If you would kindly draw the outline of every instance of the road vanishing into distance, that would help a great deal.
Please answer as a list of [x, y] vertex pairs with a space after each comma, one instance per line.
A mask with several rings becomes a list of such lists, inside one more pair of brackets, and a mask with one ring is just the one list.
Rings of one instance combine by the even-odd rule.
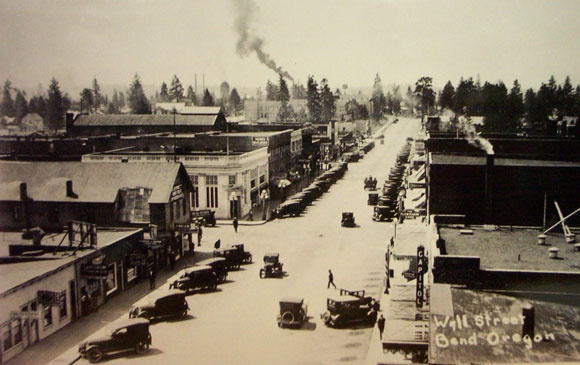
[[[152, 345], [149, 353], [142, 355], [133, 354], [115, 355], [104, 360], [105, 364], [328, 364], [344, 363], [364, 364], [373, 330], [371, 326], [343, 329], [327, 328], [319, 317], [326, 309], [326, 297], [338, 292], [333, 288], [327, 289], [328, 269], [332, 270], [337, 287], [352, 290], [366, 289], [367, 294], [379, 299], [383, 289], [384, 269], [384, 253], [393, 231], [393, 223], [372, 222], [372, 207], [367, 205], [368, 191], [363, 190], [363, 179], [370, 175], [376, 177], [381, 188], [407, 137], [415, 137], [419, 127], [419, 120], [401, 118], [398, 123], [390, 125], [385, 131], [385, 144], [379, 144], [358, 162], [349, 164], [346, 174], [298, 217], [278, 219], [263, 225], [239, 227], [237, 234], [231, 225], [205, 229], [201, 249], [197, 251], [196, 260], [212, 256], [213, 244], [219, 237], [223, 245], [241, 243], [253, 254], [254, 262], [228, 274], [227, 282], [218, 286], [218, 291], [189, 295], [187, 300], [191, 309], [189, 316], [184, 319], [154, 322], [151, 326]], [[278, 328], [276, 319], [279, 312], [278, 300], [287, 296], [304, 298], [308, 305], [309, 321], [299, 330]], [[277, 251], [288, 275], [280, 279], [275, 278], [259, 279], [259, 270], [263, 265], [263, 254]], [[341, 214], [346, 211], [354, 212], [357, 228], [344, 228], [340, 226]], [[88, 360], [80, 359], [75, 364], [87, 364]], [[72, 354], [76, 353], [77, 347], [68, 350]]]

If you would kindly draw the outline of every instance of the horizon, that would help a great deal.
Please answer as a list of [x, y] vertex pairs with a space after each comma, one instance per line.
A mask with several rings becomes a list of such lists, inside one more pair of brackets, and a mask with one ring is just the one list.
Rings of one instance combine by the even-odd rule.
[[0, 3], [0, 27], [1, 31], [0, 80], [10, 80], [15, 87], [34, 92], [41, 83], [46, 90], [52, 76], [58, 81], [62, 90], [74, 98], [96, 78], [106, 94], [108, 88], [127, 89], [135, 73], [139, 75], [149, 97], [176, 74], [184, 87], [194, 84], [195, 74], [199, 91], [205, 74], [205, 86], [210, 90], [226, 80], [232, 88], [252, 90], [264, 88], [268, 80], [277, 83], [277, 74], [260, 62], [257, 56], [265, 55], [264, 64], [271, 60], [279, 70], [287, 71], [297, 82], [305, 85], [309, 74], [319, 81], [326, 77], [333, 91], [345, 84], [355, 90], [371, 88], [377, 72], [384, 85], [412, 85], [422, 76], [432, 77], [434, 89], [440, 89], [450, 80], [456, 87], [461, 77], [496, 83], [500, 79], [509, 89], [516, 78], [525, 89], [537, 89], [553, 75], [559, 85], [569, 75], [574, 86], [580, 84], [580, 72], [576, 65], [580, 50], [574, 36], [580, 32], [580, 24], [574, 16], [580, 12], [580, 2], [568, 0], [550, 1], [441, 1], [436, 3], [416, 1], [372, 0], [330, 2], [326, 0], [298, 1], [290, 5], [262, 0], [229, 0], [189, 2], [180, 0], [168, 5], [159, 1], [134, 0], [120, 4], [106, 0], [88, 3], [57, 0], [52, 2], [7, 0]]

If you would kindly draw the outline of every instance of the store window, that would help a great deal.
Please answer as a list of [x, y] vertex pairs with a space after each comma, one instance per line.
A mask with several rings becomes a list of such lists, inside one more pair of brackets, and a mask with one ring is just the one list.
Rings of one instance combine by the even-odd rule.
[[66, 290], [59, 294], [59, 313], [60, 319], [67, 317], [67, 309], [66, 294]]
[[43, 304], [43, 324], [45, 328], [51, 325], [52, 325], [53, 321], [52, 314], [52, 307], [49, 305], [44, 306]]
[[117, 290], [117, 268], [116, 263], [113, 263], [108, 265], [108, 272], [105, 284], [106, 284], [106, 294], [109, 295], [115, 291]]
[[20, 319], [15, 319], [5, 322], [2, 326], [2, 338], [3, 350], [6, 351], [22, 342], [22, 323]]

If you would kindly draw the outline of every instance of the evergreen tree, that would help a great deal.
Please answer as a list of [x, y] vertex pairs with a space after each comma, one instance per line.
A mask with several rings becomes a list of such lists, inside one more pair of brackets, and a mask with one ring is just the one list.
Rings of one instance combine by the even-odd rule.
[[120, 111], [126, 106], [125, 95], [121, 90], [119, 93], [119, 105], [117, 107], [119, 110]]
[[432, 88], [432, 77], [421, 77], [415, 84], [415, 90], [414, 92], [420, 102], [421, 112], [425, 115], [431, 113], [435, 102], [435, 94]]
[[118, 114], [119, 112], [116, 107], [114, 102], [113, 101], [108, 104], [107, 113], [108, 114]]
[[15, 102], [15, 117], [16, 121], [20, 124], [25, 115], [28, 114], [28, 104], [22, 91], [18, 90], [16, 95]]
[[14, 117], [15, 113], [15, 107], [14, 102], [11, 95], [11, 88], [12, 88], [10, 80], [6, 80], [4, 85], [3, 92], [2, 102], [0, 105], [0, 112], [1, 116]]
[[161, 102], [168, 102], [170, 99], [168, 91], [168, 89], [167, 85], [164, 81], [161, 86], [161, 91], [160, 89], [158, 100]]
[[268, 80], [266, 87], [266, 99], [269, 100], [276, 101], [274, 100], [279, 100], [279, 87], [273, 84], [269, 81]]
[[98, 83], [96, 78], [94, 78], [92, 84], [93, 105], [92, 105], [95, 110], [96, 111], [100, 109], [101, 105], [105, 104], [104, 103], [104, 100], [100, 90], [100, 87]]
[[198, 105], [197, 95], [196, 95], [192, 86], [190, 85], [189, 85], [187, 90], [186, 99], [194, 105]]
[[174, 102], [181, 102], [184, 96], [184, 89], [180, 82], [180, 81], [176, 75], [174, 75], [168, 92], [169, 94], [169, 99]]
[[80, 94], [81, 109], [81, 113], [85, 107], [87, 109], [86, 110], [90, 112], [94, 105], [94, 101], [92, 89], [88, 88], [84, 88]]
[[[119, 98], [119, 96], [116, 89], [115, 88], [113, 95], [111, 103], [113, 106], [113, 111], [114, 109], [115, 113], [108, 113], [111, 114], [116, 114], [120, 113]], [[109, 109], [111, 109], [110, 106]]]
[[290, 93], [286, 82], [282, 75], [279, 75], [278, 96], [277, 98], [281, 103], [280, 107], [278, 111], [277, 120], [283, 122], [285, 122], [293, 118], [294, 118], [294, 111], [291, 105], [289, 105]]
[[375, 120], [381, 119], [384, 115], [385, 110], [387, 106], [387, 100], [384, 94], [382, 83], [378, 73], [377, 73], [374, 80], [373, 89], [371, 100], [372, 110], [371, 117]]
[[230, 101], [234, 109], [234, 111], [236, 114], [241, 111], [240, 110], [242, 106], [241, 98], [240, 97], [238, 93], [236, 88], [233, 88], [230, 95]]
[[131, 85], [130, 85], [128, 98], [129, 106], [133, 114], [151, 114], [151, 106], [145, 94], [138, 74], [134, 74], [134, 79]]
[[449, 80], [445, 85], [439, 97], [439, 101], [438, 103], [442, 110], [443, 109], [453, 109], [455, 96], [455, 89], [452, 84]]
[[484, 118], [484, 126], [486, 131], [491, 132], [507, 132], [511, 130], [513, 126], [510, 123], [507, 112], [508, 106], [508, 94], [506, 86], [501, 81], [497, 84], [493, 84], [486, 82], [483, 87], [481, 93], [483, 102], [482, 107], [482, 111]]
[[63, 126], [64, 116], [66, 111], [64, 98], [61, 91], [58, 83], [56, 79], [52, 78], [48, 91], [48, 100], [47, 104], [46, 117], [48, 124], [49, 129], [56, 131]]
[[537, 128], [542, 122], [542, 121], [539, 117], [538, 109], [537, 105], [536, 94], [532, 88], [531, 88], [526, 91], [524, 98], [524, 105], [526, 113], [526, 120], [533, 128]]
[[314, 79], [313, 76], [309, 76], [307, 83], [307, 104], [310, 120], [310, 121], [315, 122], [320, 122], [321, 118], [321, 98], [320, 94], [318, 90], [318, 85]]
[[46, 118], [46, 100], [41, 96], [35, 96], [30, 99], [28, 108], [30, 113], [36, 113], [44, 119]]
[[204, 92], [204, 94], [202, 104], [204, 106], [213, 106], [215, 105], [213, 96], [211, 94], [207, 88], [206, 88]]
[[335, 115], [336, 109], [336, 103], [335, 105], [336, 100], [334, 95], [329, 86], [326, 77], [321, 80], [320, 88], [321, 110], [321, 119], [326, 122], [333, 120]]
[[517, 79], [514, 82], [509, 94], [507, 97], [507, 107], [506, 116], [511, 130], [512, 130], [519, 126], [519, 119], [523, 116], [524, 112], [524, 108], [523, 95], [521, 91], [521, 87]]
[[558, 109], [565, 115], [570, 116], [574, 115], [574, 109], [575, 99], [574, 90], [571, 83], [569, 75], [567, 76], [563, 85], [558, 88]]

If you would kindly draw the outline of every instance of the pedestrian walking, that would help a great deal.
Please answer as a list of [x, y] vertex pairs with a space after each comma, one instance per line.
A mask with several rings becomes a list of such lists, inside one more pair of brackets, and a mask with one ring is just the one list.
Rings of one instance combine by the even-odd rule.
[[394, 237], [392, 236], [390, 240], [390, 245], [392, 249], [394, 246]]
[[248, 219], [249, 221], [253, 221], [253, 208], [250, 208], [248, 215]]
[[238, 221], [237, 217], [234, 217], [233, 221], [233, 225], [236, 233], [237, 233], [238, 227]]
[[155, 279], [156, 274], [154, 269], [152, 268], [150, 268], [148, 272], [148, 276], [150, 284], [150, 290], [156, 289], [155, 288]]
[[336, 285], [334, 283], [333, 273], [332, 273], [330, 269], [329, 268], [329, 273], [328, 280], [327, 289], [329, 288], [331, 284], [333, 285], [336, 290]]
[[201, 242], [203, 234], [203, 230], [201, 224], [198, 228], [197, 237], [198, 235], [198, 246], [202, 245], [201, 244]]
[[169, 261], [171, 270], [173, 271], [175, 266], [175, 253], [173, 249], [171, 248], [170, 247], [169, 256]]
[[214, 247], [216, 250], [220, 248], [221, 244], [221, 239], [219, 239], [214, 243]]
[[385, 326], [385, 319], [382, 314], [381, 314], [378, 320], [377, 319], [377, 324], [379, 331], [380, 336], [380, 340], [382, 340], [382, 336]]

